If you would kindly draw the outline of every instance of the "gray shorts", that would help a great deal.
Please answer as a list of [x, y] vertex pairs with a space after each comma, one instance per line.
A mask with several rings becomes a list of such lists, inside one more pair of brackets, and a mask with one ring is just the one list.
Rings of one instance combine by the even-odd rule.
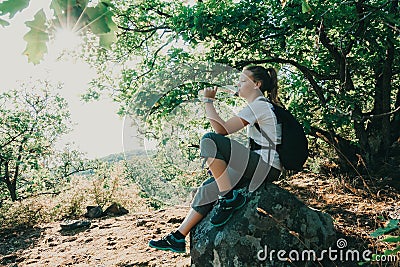
[[[248, 186], [255, 189], [265, 182], [270, 182], [277, 179], [280, 175], [280, 171], [265, 162], [258, 153], [252, 151], [247, 147], [234, 140], [232, 140], [222, 135], [210, 132], [204, 135], [200, 143], [200, 156], [204, 158], [216, 158], [225, 161], [228, 165], [227, 169], [233, 189], [242, 188]], [[198, 189], [194, 198], [191, 204], [192, 208], [204, 216], [210, 211], [218, 198], [219, 192], [215, 179], [212, 177], [202, 183]]]

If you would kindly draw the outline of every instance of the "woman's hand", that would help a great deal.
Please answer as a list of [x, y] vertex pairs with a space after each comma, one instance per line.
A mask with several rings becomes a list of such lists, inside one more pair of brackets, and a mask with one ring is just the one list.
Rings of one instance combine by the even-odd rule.
[[209, 87], [204, 89], [204, 98], [215, 99], [215, 96], [217, 92], [217, 88], [219, 87], [215, 86], [213, 88]]

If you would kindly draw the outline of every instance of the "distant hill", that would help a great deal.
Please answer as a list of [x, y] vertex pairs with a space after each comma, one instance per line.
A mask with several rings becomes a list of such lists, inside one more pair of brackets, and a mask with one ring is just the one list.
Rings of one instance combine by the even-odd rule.
[[154, 151], [142, 149], [137, 149], [130, 151], [121, 153], [111, 154], [102, 158], [100, 158], [100, 160], [105, 162], [114, 163], [124, 160], [130, 160], [134, 158], [141, 157], [146, 157], [149, 155], [153, 155], [157, 152]]

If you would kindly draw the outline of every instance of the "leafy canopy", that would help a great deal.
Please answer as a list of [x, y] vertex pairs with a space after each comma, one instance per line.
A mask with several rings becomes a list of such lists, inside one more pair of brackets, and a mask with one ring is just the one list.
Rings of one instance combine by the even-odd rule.
[[[239, 69], [248, 64], [263, 64], [275, 66], [280, 72], [282, 99], [287, 106], [302, 122], [310, 135], [327, 143], [334, 148], [342, 162], [380, 167], [391, 160], [390, 147], [400, 136], [400, 79], [399, 32], [400, 14], [398, 1], [384, 0], [373, 0], [344, 2], [340, 0], [324, 1], [291, 0], [273, 1], [249, 0], [203, 0], [192, 4], [182, 1], [144, 0], [100, 1], [94, 7], [88, 0], [53, 0], [50, 7], [54, 12], [54, 16], [44, 22], [43, 15], [39, 12], [33, 21], [29, 23], [31, 30], [25, 38], [28, 44], [25, 52], [33, 63], [38, 63], [46, 50], [46, 38], [55, 28], [73, 25], [82, 32], [88, 29], [99, 38], [101, 46], [113, 49], [92, 51], [92, 60], [103, 76], [92, 83], [97, 88], [107, 87], [105, 82], [110, 80], [114, 98], [122, 104], [121, 112], [130, 113], [130, 104], [134, 96], [140, 95], [140, 99], [151, 99], [153, 91], [140, 90], [154, 74], [160, 74], [160, 82], [154, 86], [156, 91], [164, 86], [161, 76], [168, 73], [167, 68], [178, 67], [182, 62], [211, 61]], [[198, 82], [181, 86], [162, 97], [154, 106], [152, 112], [160, 120], [184, 100], [183, 94], [194, 98], [196, 89], [202, 89]], [[108, 76], [104, 69], [111, 59], [123, 66], [118, 80]], [[22, 4], [11, 7], [11, 1], [4, 1], [0, 13], [3, 17], [7, 14], [14, 15]], [[390, 162], [387, 166], [398, 166], [397, 162]], [[2, 25], [8, 24], [3, 20]]]
[[[97, 5], [93, 6], [88, 0], [51, 0], [50, 8], [53, 12], [53, 17], [47, 17], [42, 9], [35, 13], [34, 20], [25, 22], [30, 29], [28, 33], [23, 37], [27, 43], [26, 48], [23, 54], [28, 57], [28, 61], [38, 65], [47, 51], [47, 44], [50, 39], [58, 29], [67, 29], [78, 34], [90, 32], [96, 35], [99, 39], [100, 46], [106, 48], [110, 48], [112, 44], [116, 39], [116, 33], [117, 27], [112, 18], [113, 17], [112, 6], [109, 0], [99, 1]], [[3, 18], [8, 14], [8, 18], [11, 19], [19, 12], [29, 6], [29, 0], [7, 0], [0, 3], [0, 25], [4, 27], [9, 25], [9, 22]]]
[[0, 3], [0, 13], [1, 17], [3, 15], [9, 14], [9, 19], [13, 18], [16, 14], [29, 6], [29, 1], [31, 0], [7, 0], [9, 1], [4, 1]]
[[[122, 1], [115, 4], [115, 21], [121, 31], [114, 50], [103, 53], [97, 62], [102, 65], [109, 60], [117, 59], [119, 64], [137, 61], [133, 67], [127, 64], [122, 71], [118, 82], [113, 81], [114, 96], [123, 105], [123, 112], [130, 112], [129, 107], [133, 99], [151, 99], [154, 91], [163, 91], [169, 83], [163, 76], [168, 68], [179, 68], [184, 62], [217, 62], [239, 70], [247, 64], [260, 64], [273, 66], [280, 71], [281, 99], [303, 124], [310, 135], [331, 145], [335, 150], [341, 161], [354, 167], [359, 164], [378, 168], [391, 160], [389, 148], [399, 138], [400, 126], [400, 78], [400, 36], [399, 32], [400, 12], [398, 1], [379, 0], [343, 2], [339, 0], [328, 1], [276, 1], [246, 0], [239, 1], [225, 0], [198, 1], [194, 4], [172, 1], [153, 0], [149, 1]], [[162, 96], [153, 107], [153, 114], [159, 114], [159, 123], [186, 97], [195, 97], [194, 92], [202, 87], [193, 79], [193, 84], [186, 86], [182, 85]], [[152, 125], [160, 131], [154, 118], [148, 118]], [[142, 87], [152, 82], [155, 87]], [[154, 76], [159, 76], [158, 82], [154, 82]], [[101, 80], [97, 80], [96, 85], [101, 86]], [[111, 77], [103, 77], [106, 82]], [[389, 165], [399, 165], [392, 161]]]
[[69, 119], [70, 116], [65, 99], [53, 92], [55, 88], [47, 82], [24, 85], [18, 90], [13, 90], [0, 94], [0, 182], [6, 184], [8, 190], [12, 200], [17, 200], [17, 191], [31, 181], [32, 177], [30, 171], [40, 169], [41, 163], [46, 157], [52, 154], [54, 144], [60, 136], [68, 131], [70, 122]]

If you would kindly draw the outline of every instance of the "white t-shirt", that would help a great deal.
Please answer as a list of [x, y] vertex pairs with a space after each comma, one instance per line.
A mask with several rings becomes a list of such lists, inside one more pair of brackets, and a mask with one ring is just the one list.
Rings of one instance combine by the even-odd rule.
[[[272, 104], [266, 101], [263, 101], [264, 97], [260, 96], [241, 110], [238, 114], [238, 116], [249, 123], [247, 130], [247, 136], [251, 138], [258, 144], [262, 146], [269, 147], [271, 146], [269, 142], [254, 125], [257, 122], [259, 126], [267, 135], [274, 143], [276, 145], [281, 143], [281, 127], [277, 123], [276, 117], [272, 109]], [[255, 150], [256, 153], [260, 154], [263, 160], [271, 165], [276, 168], [280, 170], [282, 169], [278, 153], [273, 149], [263, 148], [259, 150]], [[272, 153], [269, 155], [270, 151]]]

